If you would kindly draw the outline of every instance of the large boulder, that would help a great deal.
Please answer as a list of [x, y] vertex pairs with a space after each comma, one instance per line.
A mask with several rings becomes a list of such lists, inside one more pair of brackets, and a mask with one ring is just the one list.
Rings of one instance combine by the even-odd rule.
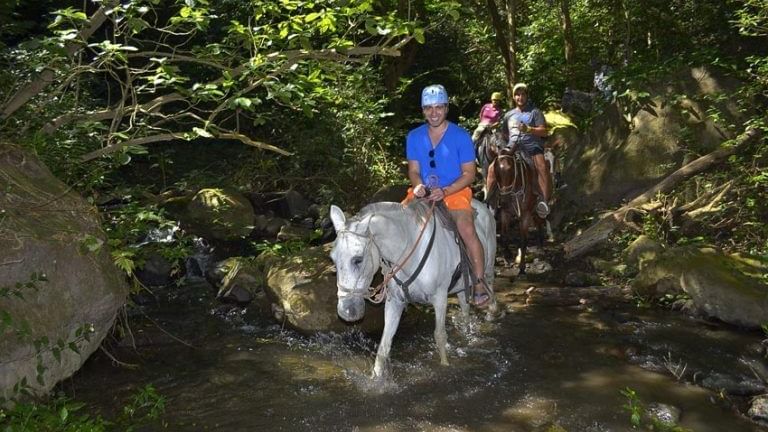
[[691, 297], [693, 304], [700, 312], [728, 323], [757, 329], [768, 320], [768, 287], [762, 276], [768, 272], [768, 260], [736, 255], [726, 255], [714, 249], [688, 246], [669, 249], [659, 255], [655, 260], [645, 263], [641, 271], [632, 283], [633, 290], [640, 295], [649, 296], [659, 296], [670, 293], [685, 292]]
[[717, 96], [731, 94], [739, 88], [739, 82], [707, 67], [683, 69], [677, 73], [659, 80], [659, 84], [650, 87], [641, 92], [631, 92], [618, 101], [608, 105], [601, 114], [594, 119], [590, 130], [576, 141], [568, 142], [565, 150], [563, 176], [569, 186], [560, 198], [558, 207], [573, 215], [591, 212], [594, 208], [611, 207], [628, 198], [632, 198], [665, 177], [685, 163], [685, 154], [704, 154], [710, 152], [726, 139], [733, 138], [706, 113], [711, 109], [718, 109], [725, 122], [737, 124], [742, 117], [732, 102], [719, 100]]
[[12, 145], [0, 143], [0, 228], [0, 351], [0, 398], [16, 398], [20, 393], [13, 388], [23, 386], [32, 394], [45, 394], [58, 382], [72, 375], [99, 345], [111, 326], [129, 291], [124, 277], [115, 267], [106, 246], [106, 236], [102, 230], [96, 209], [59, 180], [35, 157]]
[[276, 319], [303, 333], [309, 334], [324, 331], [334, 331], [338, 332], [357, 327], [366, 332], [380, 332], [383, 328], [383, 305], [369, 306], [365, 317], [358, 323], [350, 324], [343, 321], [337, 316], [336, 278], [335, 267], [329, 257], [331, 244], [308, 248], [290, 258], [282, 258], [261, 254], [258, 260], [265, 271], [265, 290], [273, 305], [273, 312]]

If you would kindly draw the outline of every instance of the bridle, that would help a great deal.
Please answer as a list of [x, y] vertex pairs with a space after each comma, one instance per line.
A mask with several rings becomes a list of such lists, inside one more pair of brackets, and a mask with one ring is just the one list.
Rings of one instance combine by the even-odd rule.
[[[383, 302], [386, 298], [388, 283], [394, 278], [407, 294], [407, 288], [415, 279], [420, 272], [431, 250], [435, 238], [436, 220], [433, 224], [433, 230], [431, 238], [427, 248], [416, 270], [404, 283], [396, 278], [396, 273], [402, 270], [415, 251], [429, 223], [433, 216], [435, 207], [435, 201], [432, 201], [424, 223], [420, 230], [419, 234], [411, 248], [400, 262], [394, 265], [390, 263], [386, 262], [391, 268], [384, 277], [383, 281], [375, 287], [370, 289], [365, 293], [361, 290], [357, 290], [345, 287], [337, 281], [338, 295], [340, 299], [347, 297], [358, 297], [366, 299], [375, 304]], [[368, 240], [363, 250], [363, 256], [367, 256], [367, 252], [372, 244], [375, 248], [379, 257], [379, 266], [382, 260], [380, 252], [380, 248], [376, 244], [368, 228], [364, 233], [360, 233], [342, 228], [336, 235], [351, 234]]]
[[[520, 217], [522, 213], [522, 203], [525, 191], [528, 186], [527, 182], [528, 180], [525, 174], [526, 167], [524, 162], [517, 153], [513, 155], [506, 153], [502, 153], [497, 156], [497, 162], [503, 159], [512, 159], [512, 165], [514, 168], [514, 176], [509, 185], [503, 186], [499, 183], [498, 187], [500, 196], [512, 195], [515, 203], [515, 209], [517, 217]], [[518, 180], [518, 176], [520, 177], [521, 185], [519, 188], [515, 189], [515, 185]]]

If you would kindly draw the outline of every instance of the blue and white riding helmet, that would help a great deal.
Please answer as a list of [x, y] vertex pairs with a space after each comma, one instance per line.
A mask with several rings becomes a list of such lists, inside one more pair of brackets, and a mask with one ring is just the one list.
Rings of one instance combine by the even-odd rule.
[[423, 89], [421, 97], [421, 104], [422, 108], [431, 105], [448, 104], [448, 94], [444, 86], [437, 84], [427, 86]]

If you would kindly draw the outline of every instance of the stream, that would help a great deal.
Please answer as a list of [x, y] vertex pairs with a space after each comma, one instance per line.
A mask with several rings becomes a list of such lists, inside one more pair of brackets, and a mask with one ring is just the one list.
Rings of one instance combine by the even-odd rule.
[[[491, 323], [475, 313], [468, 329], [461, 325], [457, 305], [449, 306], [449, 367], [439, 366], [429, 319], [399, 330], [393, 345], [390, 378], [377, 383], [369, 379], [378, 338], [357, 332], [303, 336], [270, 321], [254, 307], [243, 308], [216, 303], [212, 288], [201, 281], [183, 287], [155, 291], [155, 298], [128, 318], [136, 349], [126, 341], [110, 350], [117, 359], [140, 366], [134, 369], [115, 366], [109, 357], [98, 352], [74, 377], [61, 385], [61, 390], [107, 416], [119, 411], [126, 397], [150, 383], [167, 399], [165, 419], [167, 427], [147, 430], [194, 431], [543, 431], [596, 432], [633, 430], [622, 389], [632, 388], [645, 405], [666, 404], [681, 410], [678, 425], [695, 432], [730, 432], [767, 430], [739, 414], [723, 395], [691, 383], [701, 374], [730, 371], [750, 378], [748, 363], [761, 360], [761, 334], [733, 330], [727, 326], [695, 319], [680, 313], [630, 306], [608, 309], [594, 307], [564, 308], [507, 304], [505, 316]], [[515, 289], [509, 281], [498, 280], [498, 291]]]

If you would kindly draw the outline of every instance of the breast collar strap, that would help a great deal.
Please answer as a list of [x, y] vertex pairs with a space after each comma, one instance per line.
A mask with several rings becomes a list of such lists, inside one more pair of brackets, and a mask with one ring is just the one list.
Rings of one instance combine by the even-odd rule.
[[[404, 281], [398, 278], [396, 274], [391, 275], [393, 280], [401, 287], [407, 301], [412, 302], [408, 291], [410, 286], [418, 276], [424, 267], [433, 247], [435, 239], [437, 221], [433, 219], [432, 224], [433, 226], [430, 238], [420, 261], [418, 265], [409, 278]], [[385, 264], [391, 268], [393, 264], [385, 260]]]

